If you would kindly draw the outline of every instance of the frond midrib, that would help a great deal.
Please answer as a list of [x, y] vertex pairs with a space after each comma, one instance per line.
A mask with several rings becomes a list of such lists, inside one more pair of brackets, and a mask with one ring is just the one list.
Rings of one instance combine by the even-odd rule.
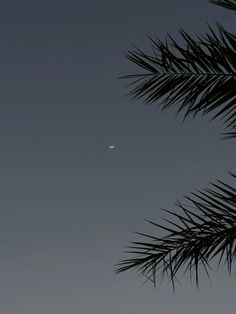
[[155, 72], [153, 73], [146, 73], [134, 75], [127, 75], [120, 77], [123, 78], [137, 77], [144, 76], [144, 77], [151, 76], [157, 76], [161, 75], [174, 76], [174, 75], [179, 76], [206, 76], [229, 77], [236, 77], [236, 73], [231, 74], [229, 73], [206, 73], [208, 72], [203, 73], [185, 72]]

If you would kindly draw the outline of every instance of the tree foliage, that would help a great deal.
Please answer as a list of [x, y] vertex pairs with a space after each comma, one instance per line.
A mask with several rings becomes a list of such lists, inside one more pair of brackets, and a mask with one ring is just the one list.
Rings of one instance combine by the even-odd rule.
[[[142, 241], [135, 241], [128, 248], [127, 253], [136, 256], [119, 262], [117, 272], [122, 272], [131, 269], [135, 269], [147, 278], [151, 280], [156, 284], [157, 278], [157, 272], [160, 276], [158, 279], [162, 280], [165, 276], [172, 282], [173, 288], [177, 273], [184, 268], [184, 272], [190, 271], [190, 277], [194, 272], [197, 285], [198, 285], [198, 277], [199, 265], [203, 266], [208, 275], [210, 268], [210, 262], [219, 255], [218, 264], [222, 262], [227, 265], [229, 273], [231, 273], [232, 265], [236, 258], [236, 189], [232, 186], [218, 180], [216, 183], [212, 183], [210, 188], [206, 188], [195, 193], [189, 197], [185, 197], [188, 202], [187, 206], [177, 201], [177, 205], [180, 211], [176, 212], [167, 210], [163, 210], [170, 215], [170, 219], [164, 219], [164, 223], [160, 224], [149, 221], [152, 225], [165, 230], [167, 234], [163, 237], [148, 234], [136, 233], [145, 239]], [[231, 174], [236, 180], [236, 175]]]
[[[143, 99], [145, 103], [157, 103], [163, 111], [170, 107], [176, 107], [177, 114], [183, 112], [183, 118], [200, 115], [209, 115], [211, 120], [218, 118], [223, 122], [226, 131], [224, 135], [224, 139], [236, 139], [236, 36], [229, 32], [219, 23], [216, 30], [209, 26], [208, 33], [198, 35], [194, 38], [181, 28], [180, 32], [184, 44], [179, 44], [169, 35], [166, 41], [150, 38], [152, 53], [146, 53], [137, 47], [127, 52], [126, 57], [140, 68], [141, 73], [122, 76], [131, 81], [130, 85], [131, 89], [129, 96], [135, 99]], [[178, 212], [170, 210], [164, 210], [171, 216], [161, 224], [149, 221], [152, 225], [165, 230], [166, 234], [162, 237], [151, 234], [136, 233], [144, 240], [132, 242], [127, 252], [131, 257], [121, 261], [117, 266], [118, 273], [132, 269], [136, 270], [154, 283], [166, 277], [174, 284], [180, 271], [189, 272], [191, 277], [193, 273], [198, 286], [199, 266], [203, 267], [208, 275], [211, 268], [211, 262], [218, 257], [218, 264], [224, 263], [230, 273], [236, 258], [236, 190], [234, 186], [218, 180], [209, 187], [193, 193], [185, 197], [188, 203], [187, 205], [177, 202]], [[228, 9], [236, 10], [236, 0], [211, 0], [210, 2]], [[236, 180], [236, 174], [230, 172], [231, 177]]]
[[185, 43], [180, 46], [169, 34], [167, 42], [163, 42], [159, 40], [150, 39], [153, 53], [149, 54], [142, 51], [138, 48], [128, 51], [126, 57], [144, 71], [142, 73], [123, 76], [123, 78], [132, 80], [131, 84], [132, 90], [128, 95], [135, 99], [143, 98], [145, 103], [158, 103], [164, 110], [170, 107], [177, 107], [177, 113], [184, 112], [184, 120], [189, 116], [193, 117], [200, 113], [201, 115], [212, 114], [211, 120], [219, 118], [223, 121], [226, 129], [230, 131], [223, 135], [227, 138], [235, 138], [236, 122], [236, 37], [218, 24], [218, 30], [216, 33], [209, 25], [209, 33], [202, 35], [198, 35], [196, 40], [183, 30], [179, 31]]
[[236, 1], [234, 0], [210, 0], [209, 2], [223, 7], [231, 10], [235, 10], [236, 12]]

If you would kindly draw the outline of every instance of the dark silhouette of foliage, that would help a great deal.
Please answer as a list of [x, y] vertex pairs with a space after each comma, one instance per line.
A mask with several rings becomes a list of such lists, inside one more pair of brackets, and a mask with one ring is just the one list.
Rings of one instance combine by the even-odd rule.
[[[181, 28], [180, 33], [185, 43], [181, 46], [169, 34], [166, 42], [150, 38], [153, 54], [146, 53], [136, 47], [125, 55], [143, 71], [138, 74], [122, 76], [132, 81], [129, 85], [132, 89], [129, 94], [134, 99], [144, 99], [144, 103], [151, 103], [158, 102], [162, 110], [172, 107], [177, 107], [177, 114], [184, 111], [184, 119], [190, 116], [194, 117], [198, 115], [210, 115], [211, 120], [218, 118], [222, 121], [227, 131], [223, 134], [225, 139], [236, 139], [236, 36], [225, 30], [219, 23], [215, 32], [209, 25], [209, 32], [203, 35], [197, 35], [195, 39]], [[174, 284], [180, 271], [189, 272], [191, 277], [195, 274], [196, 283], [198, 286], [199, 266], [203, 267], [208, 276], [212, 260], [218, 257], [218, 264], [224, 263], [230, 273], [236, 258], [236, 188], [219, 180], [215, 183], [211, 183], [211, 187], [200, 190], [185, 197], [189, 201], [187, 205], [177, 202], [180, 212], [165, 210], [171, 217], [162, 224], [148, 221], [153, 225], [166, 231], [166, 235], [162, 237], [136, 232], [146, 240], [133, 242], [126, 253], [132, 254], [130, 258], [122, 260], [117, 266], [118, 273], [132, 269], [136, 270], [154, 283], [166, 277]], [[231, 10], [236, 10], [236, 1], [222, 0], [211, 0], [210, 2]], [[231, 177], [236, 180], [236, 174], [230, 172]]]
[[[206, 188], [195, 193], [190, 197], [184, 197], [189, 201], [189, 205], [184, 205], [177, 201], [177, 206], [181, 209], [182, 213], [165, 210], [173, 219], [164, 219], [165, 224], [160, 224], [149, 221], [153, 225], [166, 231], [167, 235], [161, 238], [153, 235], [138, 233], [149, 241], [139, 241], [134, 242], [128, 248], [128, 253], [136, 256], [122, 261], [118, 265], [117, 272], [121, 272], [131, 269], [135, 269], [156, 284], [157, 271], [160, 275], [160, 280], [166, 276], [171, 280], [174, 288], [174, 281], [179, 270], [184, 267], [185, 271], [190, 271], [190, 276], [195, 270], [195, 278], [198, 286], [198, 275], [199, 265], [203, 266], [207, 273], [210, 269], [210, 263], [214, 257], [219, 256], [219, 263], [224, 262], [227, 266], [230, 274], [232, 265], [236, 258], [236, 189], [220, 180], [216, 183], [212, 183], [210, 188]], [[236, 179], [236, 175], [230, 174]]]
[[[199, 112], [203, 115], [212, 113], [211, 120], [220, 117], [228, 130], [236, 130], [236, 37], [232, 34], [224, 29], [221, 25], [218, 25], [218, 32], [214, 32], [209, 26], [209, 33], [202, 36], [198, 34], [196, 42], [186, 31], [182, 30], [180, 32], [184, 41], [184, 45], [180, 46], [170, 35], [165, 43], [159, 40], [151, 39], [153, 53], [152, 55], [145, 53], [138, 48], [128, 51], [126, 57], [141, 68], [145, 73], [124, 76], [122, 78], [131, 79], [132, 83], [130, 84], [133, 88], [129, 95], [135, 99], [144, 98], [145, 103], [153, 103], [160, 99], [163, 100], [158, 103], [164, 110], [172, 106], [178, 106], [177, 114], [184, 110], [184, 120], [188, 116], [196, 116]], [[235, 137], [235, 132], [229, 132], [224, 134], [226, 138], [230, 138]]]
[[234, 0], [210, 0], [209, 2], [223, 7], [231, 10], [236, 10], [236, 1]]

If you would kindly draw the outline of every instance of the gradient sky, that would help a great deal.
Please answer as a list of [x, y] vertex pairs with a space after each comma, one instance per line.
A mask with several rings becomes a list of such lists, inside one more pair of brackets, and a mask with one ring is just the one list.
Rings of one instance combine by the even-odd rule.
[[[39, 0], [2, 0], [0, 14], [0, 56], [1, 60], [0, 83], [0, 152], [1, 164], [0, 183], [1, 187], [0, 208], [0, 312], [6, 314], [164, 314], [235, 313], [235, 278], [229, 279], [225, 270], [217, 271], [212, 278], [212, 287], [204, 277], [199, 291], [184, 277], [174, 297], [170, 285], [165, 282], [155, 290], [134, 273], [114, 274], [115, 264], [124, 256], [122, 252], [130, 240], [134, 240], [133, 230], [149, 232], [151, 227], [144, 222], [143, 218], [159, 221], [162, 215], [160, 208], [174, 209], [173, 203], [191, 191], [205, 186], [214, 179], [228, 180], [227, 170], [234, 170], [236, 151], [233, 141], [220, 141], [219, 136], [223, 129], [219, 121], [209, 123], [207, 118], [188, 121], [182, 125], [181, 118], [174, 119], [174, 110], [161, 114], [157, 106], [144, 106], [139, 102], [131, 102], [126, 96], [125, 82], [116, 78], [137, 70], [124, 57], [124, 53], [135, 44], [144, 49], [149, 49], [148, 34], [164, 39], [167, 32], [177, 37], [179, 27], [183, 27], [192, 34], [207, 31], [206, 23], [215, 24], [215, 19], [230, 29], [234, 28], [235, 14], [210, 4], [205, 0], [140, 1], [132, 0], [109, 1]], [[116, 149], [108, 151], [107, 144], [116, 144]]]

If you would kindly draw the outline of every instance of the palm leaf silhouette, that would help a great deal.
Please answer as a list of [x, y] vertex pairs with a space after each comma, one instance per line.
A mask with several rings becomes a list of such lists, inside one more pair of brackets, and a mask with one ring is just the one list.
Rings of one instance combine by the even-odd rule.
[[169, 34], [166, 42], [150, 38], [153, 53], [149, 54], [145, 53], [135, 46], [135, 50], [129, 50], [126, 57], [144, 71], [143, 73], [131, 75], [126, 75], [122, 77], [131, 80], [132, 89], [129, 94], [130, 98], [138, 99], [143, 98], [145, 103], [153, 103], [160, 99], [160, 105], [163, 111], [172, 106], [177, 107], [177, 115], [184, 110], [184, 120], [189, 116], [195, 117], [199, 113], [203, 115], [211, 114], [211, 120], [220, 118], [229, 132], [223, 134], [228, 138], [235, 138], [236, 122], [236, 37], [232, 34], [224, 29], [221, 25], [217, 24], [217, 29], [216, 33], [209, 25], [209, 33], [202, 35], [197, 35], [196, 40], [191, 37], [187, 32], [181, 29], [180, 33], [184, 41], [184, 45], [179, 45]]
[[210, 0], [209, 2], [223, 7], [231, 10], [236, 10], [236, 1], [234, 0]]
[[[210, 115], [210, 120], [218, 119], [222, 120], [227, 132], [223, 134], [226, 139], [236, 138], [236, 37], [218, 24], [215, 32], [209, 25], [209, 31], [203, 35], [199, 34], [195, 39], [182, 29], [180, 31], [184, 44], [178, 44], [169, 34], [166, 42], [150, 38], [152, 50], [152, 54], [145, 53], [137, 47], [127, 52], [126, 57], [141, 69], [141, 73], [130, 75], [126, 75], [122, 77], [132, 81], [129, 85], [132, 89], [129, 94], [134, 99], [144, 99], [145, 103], [153, 103], [159, 100], [159, 104], [162, 110], [175, 106], [178, 114], [184, 112], [184, 119], [198, 115]], [[117, 266], [118, 273], [134, 269], [155, 283], [167, 277], [174, 285], [181, 268], [184, 272], [190, 272], [190, 276], [194, 275], [198, 286], [199, 266], [204, 268], [208, 276], [212, 260], [218, 257], [218, 265], [224, 262], [230, 274], [236, 258], [236, 188], [219, 180], [218, 180], [209, 187], [198, 191], [185, 198], [189, 204], [176, 203], [181, 212], [166, 211], [172, 218], [165, 219], [163, 224], [148, 221], [153, 225], [164, 230], [167, 234], [163, 237], [136, 232], [145, 240], [132, 242], [128, 249], [127, 253], [131, 254], [130, 258], [122, 260]], [[210, 0], [210, 2], [232, 10], [236, 10], [236, 0]], [[235, 180], [236, 174], [230, 173]]]
[[[197, 285], [198, 285], [198, 274], [199, 266], [202, 265], [208, 274], [210, 267], [210, 263], [214, 257], [219, 256], [218, 263], [224, 262], [227, 266], [229, 273], [231, 272], [232, 264], [236, 257], [236, 189], [220, 180], [216, 183], [212, 183], [211, 187], [192, 193], [192, 197], [185, 197], [189, 202], [188, 206], [182, 204], [177, 201], [177, 206], [181, 209], [182, 213], [178, 213], [167, 210], [164, 210], [171, 215], [172, 219], [164, 219], [169, 225], [165, 225], [152, 222], [149, 222], [155, 226], [163, 229], [168, 233], [162, 238], [152, 235], [137, 233], [149, 241], [143, 241], [133, 242], [133, 245], [128, 247], [129, 251], [134, 257], [119, 262], [117, 272], [121, 272], [132, 269], [135, 269], [147, 278], [151, 280], [156, 284], [157, 276], [160, 275], [160, 281], [165, 277], [171, 280], [174, 288], [176, 276], [180, 269], [184, 268], [185, 272], [190, 271], [191, 277], [194, 271]], [[236, 174], [230, 173], [235, 178]]]

